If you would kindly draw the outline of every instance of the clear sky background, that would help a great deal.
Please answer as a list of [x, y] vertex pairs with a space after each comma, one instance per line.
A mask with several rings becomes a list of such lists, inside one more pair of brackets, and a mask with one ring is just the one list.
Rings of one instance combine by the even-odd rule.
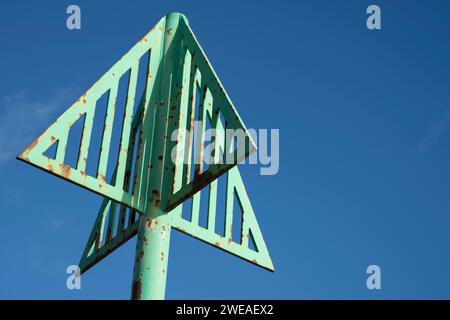
[[[66, 290], [66, 266], [77, 264], [94, 221], [101, 197], [15, 160], [15, 156], [30, 143], [168, 12], [177, 11], [186, 14], [192, 27], [248, 128], [280, 128], [280, 172], [273, 176], [259, 176], [259, 166], [242, 166], [241, 172], [276, 269], [275, 274], [265, 271], [173, 230], [166, 295], [168, 299], [190, 298], [277, 298], [295, 299], [326, 298], [450, 298], [450, 2], [446, 0], [420, 1], [175, 1], [81, 1], [1, 1], [0, 6], [0, 209], [0, 298], [126, 299], [130, 296], [135, 240], [130, 241], [83, 276], [81, 290]], [[382, 13], [382, 30], [369, 31], [366, 27], [366, 7], [371, 4], [380, 5]], [[69, 31], [66, 27], [66, 9], [69, 4], [79, 4], [82, 14], [82, 30]], [[366, 286], [366, 267], [372, 264], [380, 265], [382, 274], [382, 289], [370, 291]]]

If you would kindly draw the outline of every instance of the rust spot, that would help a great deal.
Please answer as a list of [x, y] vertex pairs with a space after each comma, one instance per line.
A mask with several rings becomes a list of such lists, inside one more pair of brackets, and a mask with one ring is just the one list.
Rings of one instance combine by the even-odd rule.
[[111, 231], [110, 228], [107, 232], [106, 237], [106, 242], [109, 242], [111, 239], [112, 233], [111, 235]]
[[172, 30], [173, 32], [172, 28], [168, 28], [170, 29], [167, 29], [167, 33], [168, 35], [172, 35]]
[[30, 144], [26, 149], [25, 152], [28, 152], [36, 146], [36, 145], [40, 140], [39, 138], [37, 139]]
[[158, 160], [162, 161], [163, 160], [163, 156], [161, 155], [159, 155], [158, 158]]
[[161, 261], [165, 260], [164, 259], [164, 252], [161, 252]]
[[147, 222], [147, 228], [152, 229], [150, 230], [154, 230], [157, 224], [157, 221], [154, 219], [149, 219]]
[[59, 165], [63, 176], [66, 178], [68, 178], [70, 176], [71, 172], [71, 168], [68, 166], [64, 164], [61, 164]]
[[156, 196], [159, 195], [159, 191], [157, 189], [153, 189], [152, 192], [152, 194]]
[[30, 162], [28, 157], [27, 156], [27, 152], [25, 151], [21, 153], [18, 157], [18, 159], [20, 159], [24, 160], [28, 162]]
[[53, 143], [56, 139], [54, 136], [51, 136], [51, 142]]
[[221, 247], [220, 242], [219, 243], [218, 241], [214, 243], [215, 246], [220, 247], [220, 245]]
[[142, 286], [140, 278], [138, 281], [133, 281], [132, 290], [132, 299], [135, 300], [139, 300], [141, 298]]
[[47, 169], [52, 172], [53, 172], [53, 166], [50, 164], [48, 164]]

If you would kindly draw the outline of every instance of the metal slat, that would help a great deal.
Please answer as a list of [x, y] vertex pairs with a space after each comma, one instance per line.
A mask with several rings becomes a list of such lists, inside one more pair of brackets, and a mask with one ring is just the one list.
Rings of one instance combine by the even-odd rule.
[[110, 148], [112, 132], [116, 106], [118, 89], [118, 80], [117, 83], [113, 85], [109, 92], [108, 105], [106, 113], [105, 122], [102, 135], [102, 142], [100, 152], [97, 174], [97, 177], [105, 181]]
[[128, 154], [131, 127], [133, 118], [133, 111], [135, 100], [136, 89], [138, 72], [139, 66], [139, 60], [132, 67], [130, 73], [125, 110], [123, 123], [122, 134], [120, 142], [119, 155], [118, 161], [117, 172], [116, 187], [122, 189], [124, 188], [124, 180], [126, 168], [126, 162]]

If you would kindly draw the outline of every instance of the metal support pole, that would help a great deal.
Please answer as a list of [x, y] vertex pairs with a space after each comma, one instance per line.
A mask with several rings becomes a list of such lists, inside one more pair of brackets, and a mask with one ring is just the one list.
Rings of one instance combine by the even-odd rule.
[[168, 260], [171, 228], [168, 218], [169, 216], [158, 208], [153, 207], [148, 213], [148, 215], [141, 215], [140, 220], [140, 224], [137, 241], [135, 264], [134, 270], [132, 292], [132, 299], [137, 300], [162, 300], [165, 296], [165, 289], [167, 273]]
[[[167, 133], [168, 124], [170, 91], [174, 74], [174, 63], [179, 51], [179, 45], [174, 41], [181, 16], [179, 13], [171, 13], [166, 16], [165, 30], [163, 38], [163, 49], [159, 69], [160, 76], [156, 84], [157, 95], [152, 103], [156, 106], [153, 136], [151, 143], [151, 157], [150, 164], [144, 164], [152, 167], [150, 174], [148, 192], [150, 192], [146, 212], [140, 216], [134, 269], [133, 274], [132, 299], [153, 300], [159, 300], [164, 299], [169, 251], [171, 226], [169, 215], [161, 209], [162, 190], [164, 171], [164, 163], [172, 159], [165, 159], [165, 153], [171, 133]], [[144, 120], [143, 126], [149, 121]], [[148, 129], [143, 127], [144, 132]]]

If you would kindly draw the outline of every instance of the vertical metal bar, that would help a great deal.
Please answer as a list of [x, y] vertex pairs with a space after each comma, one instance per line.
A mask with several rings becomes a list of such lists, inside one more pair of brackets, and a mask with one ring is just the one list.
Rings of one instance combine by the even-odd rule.
[[188, 90], [188, 100], [187, 115], [188, 119], [186, 128], [189, 134], [188, 141], [186, 145], [188, 148], [184, 154], [186, 157], [184, 165], [183, 175], [182, 182], [182, 186], [186, 185], [190, 183], [190, 175], [192, 163], [193, 139], [194, 128], [195, 114], [195, 104], [197, 83], [196, 78], [196, 74], [197, 68], [195, 62], [195, 54], [191, 54], [191, 63], [190, 84]]
[[87, 110], [85, 116], [84, 125], [79, 152], [76, 169], [82, 172], [85, 172], [87, 163], [88, 150], [90, 142], [95, 112], [95, 102], [93, 102], [86, 106]]
[[234, 190], [233, 178], [228, 173], [227, 177], [226, 186], [226, 196], [225, 203], [226, 201], [225, 224], [224, 235], [230, 241], [232, 241], [233, 237], [232, 229], [233, 215]]
[[[140, 125], [139, 126], [138, 122], [141, 118], [142, 111], [145, 98], [145, 91], [141, 97], [140, 101], [134, 116], [131, 129], [131, 133], [129, 137], [129, 142], [128, 153], [126, 162], [124, 183], [123, 188], [125, 192], [131, 192], [133, 188], [130, 188], [132, 169], [134, 158], [134, 153], [136, 145], [136, 135], [138, 134]], [[127, 207], [123, 205], [120, 206], [120, 211], [118, 227], [119, 231], [124, 229], [127, 210]], [[134, 216], [131, 222], [131, 215], [132, 210], [130, 208], [130, 213], [129, 218], [130, 220], [128, 225], [131, 226], [134, 221]]]
[[106, 233], [105, 244], [110, 242], [113, 236], [114, 232], [115, 223], [116, 211], [117, 203], [113, 201], [110, 207], [108, 218], [108, 224]]
[[[190, 87], [190, 78], [191, 64], [192, 58], [190, 52], [186, 50], [183, 67], [182, 76], [182, 90], [179, 107], [180, 108], [179, 115], [180, 115], [179, 122], [180, 129], [185, 129], [187, 128], [188, 112], [189, 97]], [[179, 162], [176, 166], [176, 170], [174, 176], [173, 193], [177, 192], [184, 185], [183, 176], [183, 171], [184, 165], [186, 161], [186, 134], [180, 131], [177, 140], [179, 154], [177, 155], [177, 159]]]
[[[182, 184], [189, 184], [191, 181], [191, 171], [194, 171], [194, 180], [198, 173], [197, 171], [200, 155], [200, 144], [203, 142], [199, 139], [201, 135], [200, 128], [195, 128], [194, 121], [200, 120], [203, 114], [202, 103], [203, 97], [201, 87], [201, 75], [195, 64], [192, 64], [193, 73], [190, 75], [193, 79], [193, 83], [191, 87], [191, 101], [189, 102], [188, 113], [190, 120], [188, 125], [189, 127], [189, 137], [187, 157], [185, 175], [185, 179]], [[191, 209], [191, 222], [194, 229], [198, 224], [199, 218], [201, 190], [192, 196]], [[196, 110], [197, 100], [199, 103], [199, 110]], [[192, 154], [194, 151], [194, 161], [192, 164]], [[196, 112], [198, 113], [196, 119], [195, 116]], [[198, 131], [195, 132], [194, 128]]]
[[151, 142], [153, 138], [153, 121], [155, 110], [154, 101], [150, 101], [157, 90], [157, 85], [156, 80], [157, 76], [161, 71], [159, 66], [161, 58], [159, 54], [162, 49], [160, 45], [151, 49], [150, 55], [150, 59], [148, 67], [143, 107], [141, 115], [141, 126], [138, 139], [138, 150], [135, 162], [134, 176], [132, 190], [133, 197], [132, 202], [135, 206], [141, 208], [145, 207], [144, 201], [146, 200], [148, 176], [150, 171], [148, 167], [150, 160], [149, 155], [152, 149]]
[[207, 88], [208, 87], [204, 86], [199, 88], [200, 96], [198, 97], [199, 101], [199, 108], [197, 118], [197, 123], [200, 127], [198, 125], [194, 143], [195, 143], [194, 179], [203, 172], [204, 160], [204, 144], [206, 124], [206, 112], [205, 108], [206, 96]]
[[98, 167], [97, 177], [104, 180], [106, 179], [106, 175], [107, 165], [108, 161], [111, 142], [112, 131], [115, 114], [116, 105], [118, 90], [119, 81], [117, 81], [112, 87], [109, 92], [107, 112], [106, 113], [104, 128], [103, 127], [102, 141], [99, 160]]
[[217, 180], [213, 180], [215, 181], [212, 181], [209, 187], [208, 211], [207, 226], [208, 230], [214, 232], [215, 228], [216, 215], [217, 199], [217, 184], [218, 186]]
[[97, 236], [96, 247], [98, 249], [102, 247], [103, 243], [102, 241], [104, 236], [104, 231], [105, 223], [107, 212], [109, 212], [112, 202], [113, 201], [108, 201], [105, 208], [104, 209], [102, 219], [100, 223], [100, 224]]
[[56, 155], [55, 159], [60, 163], [64, 163], [64, 159], [66, 150], [66, 148], [68, 137], [69, 130], [66, 131], [68, 132], [63, 133], [60, 137], [58, 141], [57, 152], [56, 150]]
[[[170, 140], [170, 135], [167, 131], [168, 121], [169, 98], [171, 93], [172, 78], [174, 69], [174, 59], [178, 58], [179, 43], [172, 40], [177, 36], [178, 24], [183, 15], [176, 13], [171, 13], [166, 16], [162, 53], [161, 67], [158, 74], [156, 102], [157, 102], [155, 118], [155, 122], [143, 119], [143, 131], [146, 132], [149, 124], [153, 123], [153, 135], [147, 143], [152, 145], [151, 155], [152, 173], [149, 180], [148, 197], [145, 214], [141, 214], [140, 218], [133, 276], [132, 299], [164, 299], [166, 281], [171, 228], [169, 215], [161, 209], [161, 194], [164, 178], [164, 163], [172, 160], [164, 157], [167, 144]], [[146, 135], [143, 139], [149, 139]]]
[[192, 197], [191, 208], [191, 222], [193, 226], [193, 228], [196, 228], [198, 226], [199, 222], [200, 202], [201, 198], [201, 192], [206, 192], [206, 190], [200, 190]]
[[117, 172], [116, 187], [123, 190], [125, 173], [127, 154], [128, 156], [128, 151], [130, 136], [131, 127], [133, 118], [133, 109], [135, 101], [136, 88], [139, 65], [139, 61], [137, 61], [131, 69], [128, 87], [126, 103], [123, 124], [122, 132], [122, 136], [120, 141], [119, 156], [118, 161]]

